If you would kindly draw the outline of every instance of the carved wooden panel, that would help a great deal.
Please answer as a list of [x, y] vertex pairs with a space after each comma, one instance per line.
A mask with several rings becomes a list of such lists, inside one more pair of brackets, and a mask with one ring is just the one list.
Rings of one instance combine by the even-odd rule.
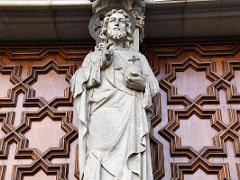
[[77, 120], [72, 105], [73, 99], [71, 95], [69, 82], [71, 77], [76, 69], [81, 63], [85, 55], [91, 49], [88, 47], [72, 47], [1, 47], [0, 52], [0, 154], [0, 180], [50, 180], [55, 179], [60, 180], [72, 180], [77, 179], [75, 176], [75, 167], [77, 140]]
[[[70, 86], [69, 82], [71, 77], [75, 71], [81, 64], [85, 56], [94, 47], [78, 46], [48, 46], [44, 47], [0, 47], [0, 148], [0, 180], [71, 180], [78, 179], [78, 156], [77, 133], [77, 121], [76, 114], [73, 107], [73, 99], [70, 92]], [[151, 140], [154, 175], [155, 179], [160, 179], [163, 175], [163, 163], [159, 160], [163, 158], [162, 144], [155, 138], [153, 133], [151, 133]], [[156, 97], [152, 124], [153, 128], [159, 124], [161, 115], [160, 97]]]
[[[151, 141], [153, 167], [155, 180], [197, 180], [201, 179], [212, 180], [240, 179], [240, 143], [239, 139], [240, 123], [240, 45], [237, 41], [225, 43], [173, 44], [147, 44], [144, 51], [161, 86], [161, 96], [155, 96], [150, 137]], [[81, 64], [83, 59], [92, 47], [70, 45], [66, 46], [48, 46], [24, 47], [0, 47], [0, 180], [74, 180], [78, 179], [77, 121], [73, 106], [73, 101], [70, 91], [69, 81], [72, 75]]]
[[240, 152], [240, 130], [240, 46], [239, 42], [228, 42], [224, 43], [174, 44], [146, 45], [145, 51], [153, 68], [159, 71], [156, 77], [160, 80], [161, 92], [161, 110], [162, 118], [160, 123], [154, 127], [153, 132], [155, 138], [163, 144], [164, 170], [162, 179], [167, 180], [199, 180], [203, 179], [210, 180], [235, 180], [240, 179], [240, 162], [239, 158]]

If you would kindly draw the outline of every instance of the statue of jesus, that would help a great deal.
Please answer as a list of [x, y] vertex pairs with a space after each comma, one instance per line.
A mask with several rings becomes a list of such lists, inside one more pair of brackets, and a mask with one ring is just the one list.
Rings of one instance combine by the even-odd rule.
[[152, 99], [159, 91], [159, 85], [144, 55], [138, 52], [129, 49], [133, 43], [131, 25], [128, 14], [123, 10], [117, 10], [113, 9], [105, 15], [100, 35], [101, 41], [95, 50], [86, 56], [82, 65], [76, 72], [72, 78], [71, 83], [72, 92], [75, 99], [74, 104], [77, 110], [79, 121], [79, 156], [80, 180], [153, 180], [149, 135], [150, 125], [149, 113], [152, 105]]

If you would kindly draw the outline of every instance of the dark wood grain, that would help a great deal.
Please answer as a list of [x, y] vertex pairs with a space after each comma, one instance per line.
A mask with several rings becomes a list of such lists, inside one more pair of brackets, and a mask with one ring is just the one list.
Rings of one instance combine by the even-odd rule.
[[[161, 94], [155, 97], [151, 125], [150, 137], [151, 141], [153, 171], [155, 180], [189, 180], [216, 179], [221, 180], [240, 179], [240, 163], [238, 159], [240, 155], [240, 143], [239, 139], [240, 121], [240, 42], [235, 42], [163, 44], [147, 44], [143, 49], [146, 56], [161, 87]], [[0, 79], [2, 83], [0, 89], [0, 180], [20, 180], [24, 179], [31, 180], [66, 179], [71, 180], [78, 179], [77, 120], [70, 91], [70, 78], [82, 62], [87, 53], [94, 48], [89, 46], [59, 45], [27, 47], [16, 46], [6, 47], [0, 46]], [[44, 133], [33, 130], [37, 127], [43, 129]]]

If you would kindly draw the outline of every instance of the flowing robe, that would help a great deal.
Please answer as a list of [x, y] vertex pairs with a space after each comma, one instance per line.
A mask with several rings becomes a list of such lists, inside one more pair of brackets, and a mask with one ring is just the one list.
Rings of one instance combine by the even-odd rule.
[[[72, 92], [75, 99], [74, 104], [77, 110], [79, 120], [79, 156], [80, 180], [153, 180], [150, 149], [149, 134], [150, 121], [148, 117], [148, 113], [149, 109], [152, 105], [152, 97], [156, 95], [159, 91], [159, 85], [144, 55], [138, 52], [127, 50], [114, 50], [113, 60], [111, 65], [106, 69], [102, 71], [100, 69], [101, 51], [90, 52], [86, 57], [81, 67], [76, 72], [72, 78], [71, 83]], [[129, 89], [126, 85], [126, 81], [124, 77], [125, 69], [133, 63], [127, 61], [134, 57], [140, 60], [133, 62], [143, 70], [143, 75], [146, 80], [146, 86], [144, 92]], [[89, 89], [88, 87], [94, 87]]]

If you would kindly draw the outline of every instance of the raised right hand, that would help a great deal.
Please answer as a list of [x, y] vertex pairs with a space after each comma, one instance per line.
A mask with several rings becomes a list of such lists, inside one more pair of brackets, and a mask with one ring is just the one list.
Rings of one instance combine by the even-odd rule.
[[100, 66], [102, 71], [103, 70], [110, 66], [112, 62], [113, 50], [110, 49], [110, 47], [114, 44], [112, 43], [108, 43], [103, 47], [101, 57], [101, 61]]

